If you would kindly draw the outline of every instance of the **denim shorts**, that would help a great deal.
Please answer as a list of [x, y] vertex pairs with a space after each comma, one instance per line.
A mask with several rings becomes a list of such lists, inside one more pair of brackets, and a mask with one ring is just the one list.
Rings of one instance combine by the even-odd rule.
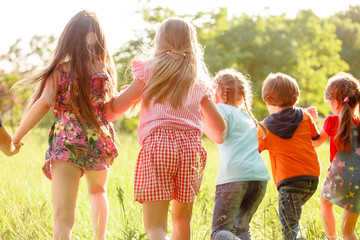
[[265, 181], [244, 181], [240, 182], [235, 182], [218, 185], [216, 186], [215, 201], [213, 214], [211, 239], [218, 240], [223, 240], [227, 239], [231, 240], [242, 239], [249, 240], [251, 239], [250, 224], [251, 220], [262, 200], [266, 192], [267, 182]]
[[302, 207], [308, 200], [312, 197], [316, 190], [318, 185], [318, 180], [312, 179], [306, 180], [296, 180], [285, 183], [280, 185], [278, 189], [279, 193], [279, 199], [278, 197], [279, 207], [279, 219], [281, 223], [282, 227], [282, 233], [285, 240], [306, 239], [301, 235], [299, 222], [301, 217]]

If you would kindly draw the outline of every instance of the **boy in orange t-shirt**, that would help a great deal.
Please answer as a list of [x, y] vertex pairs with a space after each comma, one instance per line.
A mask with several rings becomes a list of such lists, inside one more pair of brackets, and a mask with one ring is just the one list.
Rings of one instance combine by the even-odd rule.
[[270, 115], [264, 119], [263, 123], [267, 130], [267, 135], [264, 139], [263, 131], [258, 131], [259, 151], [268, 150], [270, 157], [272, 174], [279, 193], [279, 217], [282, 227], [282, 232], [284, 239], [306, 239], [301, 236], [299, 223], [301, 215], [301, 208], [311, 197], [317, 189], [318, 182], [318, 178], [320, 174], [320, 165], [317, 154], [312, 144], [312, 140], [316, 140], [319, 136], [319, 132], [312, 117], [310, 116], [309, 112], [300, 108], [294, 107], [298, 100], [300, 95], [300, 91], [295, 79], [285, 74], [279, 73], [274, 74], [270, 73], [264, 81], [262, 91], [262, 96], [268, 108]]

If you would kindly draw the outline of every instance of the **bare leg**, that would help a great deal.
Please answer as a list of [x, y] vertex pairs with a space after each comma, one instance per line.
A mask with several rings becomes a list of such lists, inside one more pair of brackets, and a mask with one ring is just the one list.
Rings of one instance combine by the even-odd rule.
[[332, 206], [334, 205], [322, 196], [320, 196], [321, 209], [321, 213], [323, 225], [324, 227], [325, 233], [328, 239], [333, 240], [337, 239], [336, 228], [336, 227], [334, 214]]
[[52, 199], [54, 211], [53, 228], [53, 238], [56, 240], [66, 240], [71, 239], [72, 230], [75, 222], [75, 209], [80, 177], [82, 169], [71, 164], [58, 161], [52, 161]]
[[175, 200], [173, 200], [171, 204], [172, 206], [172, 226], [173, 224], [171, 239], [174, 240], [190, 240], [191, 234], [191, 221], [193, 205], [193, 202], [189, 203], [182, 203]]
[[90, 200], [91, 206], [91, 213], [92, 221], [94, 232], [94, 239], [101, 240], [105, 239], [106, 231], [108, 216], [108, 209], [109, 209], [107, 196], [106, 191], [106, 185], [108, 174], [108, 169], [98, 171], [86, 171], [85, 175], [86, 177], [88, 188], [88, 192]]
[[358, 240], [358, 237], [356, 236], [355, 229], [356, 223], [359, 216], [359, 214], [357, 213], [353, 213], [347, 210], [344, 210], [343, 217], [342, 226], [342, 230], [343, 236], [345, 240]]
[[169, 239], [167, 235], [167, 218], [169, 203], [169, 201], [147, 201], [142, 204], [143, 210], [143, 215], [144, 227], [147, 234], [147, 238], [151, 240], [167, 240]]

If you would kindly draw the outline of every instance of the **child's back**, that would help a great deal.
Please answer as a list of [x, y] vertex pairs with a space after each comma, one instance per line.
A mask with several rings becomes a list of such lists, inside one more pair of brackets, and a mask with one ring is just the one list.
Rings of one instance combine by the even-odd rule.
[[[202, 126], [201, 107], [200, 103], [204, 97], [209, 97], [210, 93], [203, 79], [198, 79], [198, 84], [195, 85], [192, 93], [187, 96], [182, 107], [173, 107], [167, 99], [162, 103], [154, 103], [153, 101], [145, 107], [141, 109], [138, 130], [138, 140], [140, 145], [142, 146], [144, 139], [155, 129], [159, 128], [166, 129], [189, 130], [201, 130]], [[140, 61], [133, 61], [133, 71], [134, 77], [142, 81], [146, 85], [150, 81], [149, 76], [151, 70], [147, 64]]]
[[337, 239], [335, 216], [333, 210], [333, 203], [344, 209], [341, 229], [343, 234], [344, 239], [358, 239], [355, 230], [356, 224], [360, 211], [360, 183], [359, 140], [359, 132], [360, 128], [359, 121], [359, 113], [360, 89], [359, 80], [350, 74], [341, 72], [329, 78], [325, 91], [325, 97], [333, 114], [325, 119], [323, 127], [320, 132], [320, 137], [312, 143], [316, 148], [330, 138], [330, 159], [331, 165], [328, 169], [321, 191], [320, 199], [321, 209], [321, 215], [327, 239]]
[[311, 179], [317, 180], [320, 173], [320, 166], [317, 154], [313, 146], [311, 141], [319, 135], [315, 124], [309, 113], [301, 109], [293, 107], [291, 107], [272, 114], [264, 120], [264, 126], [268, 129], [267, 137], [263, 139], [263, 135], [262, 131], [258, 131], [259, 151], [268, 150], [270, 156], [272, 173], [276, 186], [279, 187], [280, 185], [289, 181]]
[[261, 131], [258, 131], [259, 151], [267, 149], [269, 152], [273, 177], [279, 193], [279, 216], [282, 226], [282, 232], [284, 239], [303, 239], [300, 229], [301, 208], [311, 197], [315, 193], [318, 183], [318, 178], [320, 174], [320, 164], [315, 150], [311, 142], [320, 136], [314, 121], [307, 111], [294, 107], [300, 96], [300, 90], [296, 82], [296, 80], [285, 74], [278, 73], [276, 74], [271, 74], [264, 80], [262, 91], [262, 96], [268, 108], [270, 115], [264, 121], [264, 126], [268, 129], [268, 134], [264, 139]]
[[171, 200], [173, 226], [172, 239], [190, 239], [191, 233], [190, 223], [193, 203], [199, 190], [206, 161], [206, 150], [201, 146], [202, 121], [209, 121], [215, 130], [221, 131], [225, 128], [225, 124], [209, 94], [210, 84], [205, 84], [211, 82], [203, 59], [203, 54], [197, 40], [195, 27], [183, 19], [177, 18], [169, 18], [162, 23], [156, 34], [154, 52], [146, 61], [133, 60], [133, 72], [134, 80], [125, 91], [116, 97], [112, 105], [115, 113], [121, 113], [129, 107], [129, 103], [134, 107], [136, 100], [141, 101], [141, 110], [138, 131], [138, 138], [141, 148], [136, 165], [134, 191], [136, 201], [142, 203], [144, 224], [148, 239], [167, 239], [167, 220], [169, 203]]
[[55, 118], [54, 123], [50, 131], [49, 144], [43, 169], [46, 176], [52, 180], [52, 201], [54, 210], [53, 227], [53, 239], [71, 239], [72, 231], [75, 221], [75, 212], [79, 182], [82, 175], [86, 175], [88, 190], [91, 206], [91, 214], [94, 232], [96, 239], [105, 239], [108, 216], [108, 208], [106, 192], [106, 184], [109, 168], [117, 154], [114, 142], [114, 134], [108, 121], [115, 118], [116, 114], [111, 110], [110, 99], [116, 94], [116, 71], [108, 50], [105, 37], [100, 22], [95, 13], [84, 10], [79, 12], [68, 22], [59, 38], [51, 59], [42, 70], [17, 83], [17, 87], [29, 87], [37, 84], [36, 90], [30, 99], [26, 113], [13, 138], [14, 143], [20, 143], [21, 139], [44, 117], [47, 112], [51, 109]]
[[[67, 159], [67, 162], [75, 164], [84, 169], [101, 170], [110, 167], [117, 155], [117, 150], [114, 141], [114, 132], [111, 125], [105, 117], [105, 109], [106, 89], [110, 77], [104, 72], [92, 73], [89, 77], [90, 84], [88, 93], [89, 99], [89, 103], [96, 114], [98, 120], [104, 133], [100, 134], [100, 132], [94, 129], [83, 119], [77, 114], [80, 110], [78, 105], [80, 97], [76, 94], [72, 100], [71, 91], [78, 92], [79, 83], [77, 78], [72, 80], [68, 64], [63, 64], [54, 75], [58, 77], [56, 80], [57, 89], [51, 109], [55, 119], [53, 126], [50, 131], [49, 138], [49, 147], [46, 153], [46, 161], [43, 167], [43, 171], [48, 178], [51, 179], [51, 161]], [[89, 159], [94, 159], [94, 161], [89, 161]]]
[[211, 127], [205, 125], [204, 130], [208, 137], [218, 143], [219, 159], [220, 157], [216, 186], [212, 226], [211, 239], [215, 240], [220, 239], [224, 240], [227, 239], [251, 239], [250, 223], [252, 218], [261, 202], [266, 192], [267, 182], [270, 178], [266, 167], [259, 153], [258, 148], [256, 125], [257, 121], [252, 115], [250, 108], [252, 100], [252, 94], [249, 80], [242, 74], [233, 69], [225, 69], [218, 72], [215, 78], [217, 85], [215, 97], [216, 106], [227, 124], [227, 127], [219, 135], [213, 132]]
[[234, 181], [267, 181], [269, 176], [263, 160], [259, 154], [256, 130], [256, 126], [251, 118], [245, 112], [238, 108], [230, 105], [217, 103], [217, 107], [227, 121], [228, 123], [228, 130], [226, 138], [223, 143], [218, 146], [220, 161], [216, 183], [216, 185], [222, 184]]
[[[360, 213], [360, 151], [359, 153], [360, 146], [360, 142], [358, 138], [354, 137], [352, 146], [351, 150], [348, 154], [344, 151], [339, 151], [335, 156], [325, 180], [324, 183], [321, 194], [329, 201], [351, 212], [356, 213]], [[354, 126], [353, 131], [353, 136], [355, 136], [358, 134], [357, 130]]]

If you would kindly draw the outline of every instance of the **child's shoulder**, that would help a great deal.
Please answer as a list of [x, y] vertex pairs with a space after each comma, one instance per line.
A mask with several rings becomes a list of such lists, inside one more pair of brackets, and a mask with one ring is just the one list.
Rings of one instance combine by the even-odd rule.
[[329, 117], [328, 115], [324, 121], [324, 125], [323, 128], [333, 128], [334, 126], [338, 126], [339, 122], [339, 117], [336, 115], [330, 115]]
[[326, 120], [329, 121], [338, 121], [339, 117], [338, 115], [330, 115], [326, 117]]
[[216, 108], [220, 111], [226, 113], [233, 113], [235, 111], [239, 111], [240, 109], [234, 106], [228, 105], [230, 104], [220, 103], [216, 103]]

